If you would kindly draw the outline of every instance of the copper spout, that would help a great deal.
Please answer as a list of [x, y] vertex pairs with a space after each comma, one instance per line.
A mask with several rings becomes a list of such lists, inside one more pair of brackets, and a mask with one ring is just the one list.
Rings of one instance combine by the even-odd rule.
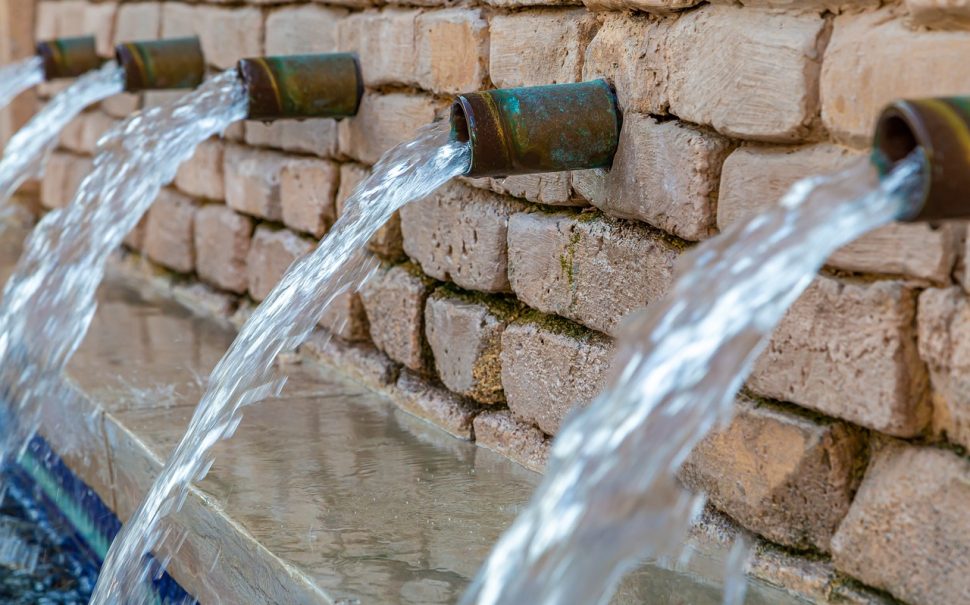
[[350, 117], [356, 114], [363, 91], [361, 72], [355, 55], [344, 53], [251, 58], [239, 61], [238, 68], [248, 91], [249, 99], [249, 118], [268, 121], [281, 119], [330, 118]]
[[98, 68], [103, 62], [97, 53], [96, 40], [92, 35], [85, 37], [63, 38], [38, 43], [36, 49], [37, 54], [43, 62], [45, 80], [49, 81], [58, 79], [75, 78], [87, 72]]
[[117, 62], [125, 71], [125, 91], [132, 92], [151, 90], [180, 89], [194, 88], [203, 82], [205, 75], [205, 61], [199, 39], [194, 37], [155, 41], [132, 42], [120, 44], [116, 47]]

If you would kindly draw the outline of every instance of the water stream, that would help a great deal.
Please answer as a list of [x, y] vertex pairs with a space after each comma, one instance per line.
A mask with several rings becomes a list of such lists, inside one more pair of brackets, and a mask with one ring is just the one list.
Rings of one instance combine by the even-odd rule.
[[437, 123], [423, 129], [416, 138], [387, 152], [344, 205], [346, 210], [314, 251], [294, 264], [242, 328], [235, 341], [209, 377], [208, 388], [194, 414], [187, 431], [141, 505], [114, 542], [102, 570], [92, 603], [117, 603], [142, 604], [150, 602], [147, 584], [160, 569], [143, 563], [148, 552], [160, 555], [163, 569], [169, 557], [183, 538], [163, 526], [164, 517], [179, 509], [186, 496], [189, 484], [204, 477], [213, 463], [208, 451], [220, 440], [231, 436], [241, 420], [241, 408], [279, 392], [283, 382], [274, 378], [274, 361], [279, 353], [294, 349], [308, 337], [328, 306], [338, 296], [359, 286], [376, 267], [365, 251], [367, 241], [402, 205], [426, 196], [452, 178], [466, 171], [470, 157], [467, 146], [450, 140], [448, 123]]
[[124, 87], [124, 71], [116, 64], [110, 61], [99, 69], [81, 76], [70, 86], [55, 97], [9, 140], [0, 163], [0, 206], [5, 205], [7, 201], [27, 179], [41, 176], [48, 157], [57, 144], [61, 131], [88, 106], [121, 92]]
[[[462, 601], [465, 605], [587, 605], [607, 602], [622, 576], [641, 560], [676, 555], [702, 499], [682, 489], [675, 476], [692, 449], [707, 433], [730, 420], [734, 399], [766, 343], [768, 336], [833, 251], [872, 229], [888, 223], [910, 210], [923, 181], [919, 150], [878, 183], [872, 166], [864, 161], [839, 175], [809, 178], [797, 184], [773, 210], [735, 225], [682, 258], [677, 279], [667, 297], [629, 320], [610, 384], [589, 407], [573, 416], [554, 442], [547, 474], [528, 507], [498, 543]], [[739, 603], [744, 594], [732, 580], [726, 602]]]
[[26, 59], [0, 68], [0, 109], [5, 107], [22, 92], [42, 82], [44, 78], [43, 60], [39, 57], [34, 56]]

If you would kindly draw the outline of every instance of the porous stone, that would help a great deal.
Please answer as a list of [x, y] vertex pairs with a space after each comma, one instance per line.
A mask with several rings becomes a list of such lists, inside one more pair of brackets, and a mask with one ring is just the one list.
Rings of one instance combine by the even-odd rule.
[[573, 173], [573, 187], [594, 205], [611, 215], [643, 221], [688, 240], [694, 241], [706, 238], [715, 232], [716, 200], [722, 164], [732, 148], [731, 142], [721, 136], [678, 121], [659, 122], [650, 116], [632, 114], [625, 116], [611, 171], [589, 170]]
[[489, 46], [488, 23], [479, 9], [455, 8], [424, 13], [418, 16], [416, 22], [416, 54], [417, 58], [416, 77], [418, 84], [423, 88], [439, 94], [453, 94], [480, 90], [487, 73]]
[[814, 136], [818, 122], [819, 102], [818, 85], [824, 45], [828, 37], [826, 22], [819, 14], [805, 13], [800, 14], [731, 6], [707, 6], [686, 13], [672, 24], [665, 44], [668, 69], [667, 89], [671, 112], [684, 120], [713, 127], [721, 133], [741, 138], [778, 142], [801, 140]]
[[966, 0], [905, 0], [905, 6], [909, 13], [910, 22], [914, 25], [937, 29], [965, 29], [970, 28], [970, 1]]
[[338, 24], [347, 14], [347, 10], [315, 5], [283, 7], [270, 12], [266, 20], [266, 55], [277, 56], [335, 52], [339, 46]]
[[246, 260], [249, 252], [254, 225], [252, 219], [220, 204], [204, 205], [196, 214], [195, 229], [196, 271], [201, 279], [219, 288], [238, 294], [245, 293], [248, 287], [247, 265]]
[[[394, 212], [388, 221], [377, 230], [368, 243], [368, 250], [379, 256], [386, 261], [392, 262], [403, 261], [406, 257], [403, 247], [403, 238], [401, 230], [400, 212]], [[336, 207], [338, 218], [343, 212], [345, 203], [357, 187], [371, 173], [366, 167], [351, 163], [342, 163], [340, 167], [340, 183], [336, 198]]]
[[486, 410], [476, 416], [473, 422], [475, 440], [477, 444], [496, 452], [531, 470], [541, 473], [545, 469], [549, 456], [550, 442], [540, 430], [529, 424], [515, 419], [508, 410]]
[[416, 52], [417, 30], [417, 18], [420, 12], [412, 9], [389, 8], [382, 10], [369, 10], [352, 14], [339, 23], [339, 46], [342, 51], [358, 53], [364, 81], [368, 88], [391, 84], [417, 84], [417, 57]]
[[454, 392], [484, 404], [492, 404], [504, 401], [501, 376], [501, 338], [510, 318], [516, 311], [515, 307], [499, 301], [491, 302], [483, 298], [477, 300], [469, 296], [453, 294], [444, 289], [440, 289], [429, 297], [425, 306], [425, 327], [427, 339], [434, 356], [434, 361], [438, 376], [446, 387]]
[[598, 27], [596, 19], [585, 11], [578, 9], [540, 10], [493, 16], [490, 22], [489, 74], [493, 83], [500, 88], [574, 82], [581, 80], [584, 54]]
[[405, 265], [381, 268], [360, 290], [361, 298], [369, 320], [371, 338], [377, 347], [393, 359], [410, 369], [423, 374], [429, 374], [433, 366], [430, 349], [425, 340], [425, 324], [424, 305], [433, 287], [432, 282], [420, 274], [416, 267]]
[[332, 334], [347, 342], [362, 342], [369, 340], [369, 327], [365, 309], [360, 296], [357, 292], [348, 291], [337, 296], [326, 308], [318, 324]]
[[401, 373], [391, 396], [397, 405], [406, 411], [420, 418], [427, 420], [456, 437], [466, 440], [473, 440], [473, 421], [480, 408], [473, 403], [439, 386], [432, 385], [416, 373], [404, 369]]
[[537, 426], [546, 434], [555, 435], [570, 412], [577, 408], [586, 406], [604, 387], [614, 351], [613, 343], [609, 338], [554, 317], [537, 317], [512, 323], [503, 333], [501, 358], [502, 382], [509, 407], [518, 418]]
[[488, 188], [495, 192], [523, 199], [536, 203], [555, 206], [589, 206], [588, 202], [575, 194], [572, 187], [570, 171], [549, 173], [522, 175], [514, 175], [502, 178], [476, 179], [469, 179], [465, 182], [478, 181], [471, 184]]
[[252, 149], [236, 145], [228, 145], [225, 154], [224, 163], [226, 203], [230, 207], [241, 212], [273, 221], [280, 221], [282, 217], [282, 207], [280, 193], [280, 174], [289, 159], [285, 155], [274, 152]]
[[507, 292], [511, 290], [507, 272], [508, 260], [507, 236], [509, 219], [512, 214], [524, 210], [525, 206], [520, 202], [456, 183], [446, 185], [424, 200], [407, 205], [400, 211], [405, 252], [430, 276], [443, 281], [451, 281], [463, 288], [487, 292]]
[[241, 58], [262, 56], [265, 24], [262, 10], [258, 7], [223, 7], [207, 5], [191, 5], [165, 1], [162, 11], [162, 38], [169, 38], [195, 35], [199, 37], [205, 57], [208, 63], [220, 69], [228, 69], [234, 66]]
[[866, 443], [864, 432], [843, 422], [811, 417], [775, 406], [742, 399], [735, 405], [735, 414], [729, 426], [710, 435], [694, 449], [681, 471], [681, 478], [690, 489], [706, 493], [710, 502], [749, 529], [775, 542], [799, 549], [813, 548], [827, 553], [832, 535], [848, 510], [864, 466]]
[[832, 541], [833, 556], [837, 568], [872, 586], [886, 590], [899, 599], [919, 605], [948, 605], [965, 602], [970, 598], [970, 578], [966, 573], [970, 566], [970, 526], [966, 522], [966, 504], [970, 499], [970, 461], [952, 452], [933, 448], [890, 443], [876, 453], [849, 512]]
[[508, 220], [508, 275], [512, 289], [520, 300], [540, 311], [573, 319], [595, 330], [615, 334], [626, 315], [660, 298], [672, 282], [673, 267], [681, 248], [659, 232], [635, 223], [588, 214], [534, 213], [517, 213]]
[[325, 158], [332, 158], [338, 156], [338, 124], [337, 120], [320, 118], [296, 121], [285, 120], [268, 123], [253, 121], [246, 121], [244, 127], [244, 137], [247, 144], [255, 146], [270, 147], [287, 151], [312, 154]]
[[357, 115], [354, 119], [341, 121], [339, 125], [339, 145], [341, 152], [363, 163], [375, 164], [383, 153], [393, 147], [410, 139], [419, 128], [431, 122], [434, 118], [438, 103], [430, 96], [396, 92], [383, 95], [369, 92], [364, 94]]
[[147, 221], [143, 250], [148, 258], [172, 270], [183, 273], [191, 273], [195, 267], [194, 224], [198, 206], [192, 199], [170, 189], [163, 189], [149, 211]]
[[790, 309], [773, 335], [767, 350], [759, 359], [748, 384], [755, 393], [774, 399], [792, 402], [890, 435], [915, 437], [929, 422], [928, 383], [926, 368], [918, 356], [916, 340], [916, 289], [905, 282], [885, 281], [862, 283], [822, 276], [816, 279]]
[[91, 158], [61, 152], [53, 152], [50, 157], [41, 184], [40, 196], [42, 205], [50, 210], [66, 206], [74, 197], [80, 184], [90, 171], [93, 165]]
[[218, 139], [210, 139], [200, 144], [196, 149], [191, 159], [181, 165], [178, 170], [175, 181], [176, 187], [187, 194], [212, 200], [225, 201], [225, 143]]
[[927, 362], [932, 387], [933, 421], [933, 431], [966, 448], [970, 448], [970, 300], [959, 287], [944, 289], [929, 289], [920, 294], [918, 318], [919, 334], [918, 338], [920, 355]]
[[279, 281], [293, 262], [310, 252], [315, 247], [313, 243], [286, 229], [275, 230], [266, 226], [259, 226], [254, 233], [247, 258], [248, 289], [251, 297], [258, 302], [264, 300]]
[[659, 14], [667, 14], [686, 9], [699, 5], [704, 0], [584, 0], [585, 5], [591, 10], [618, 11], [630, 10], [635, 11], [642, 11]]
[[280, 175], [280, 192], [282, 216], [283, 223], [292, 229], [308, 233], [318, 238], [324, 235], [336, 219], [335, 199], [339, 177], [339, 170], [336, 164], [323, 160], [303, 158], [291, 158], [284, 162]]

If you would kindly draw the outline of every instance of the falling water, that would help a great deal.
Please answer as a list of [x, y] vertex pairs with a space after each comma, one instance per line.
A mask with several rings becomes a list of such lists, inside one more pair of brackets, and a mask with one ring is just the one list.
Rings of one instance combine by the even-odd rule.
[[41, 176], [47, 159], [55, 146], [62, 130], [86, 107], [121, 92], [124, 87], [124, 72], [116, 63], [110, 62], [99, 69], [84, 75], [52, 99], [49, 103], [9, 140], [0, 164], [0, 205], [4, 204], [28, 178]]
[[[680, 487], [675, 476], [691, 449], [710, 431], [730, 420], [734, 398], [763, 348], [768, 336], [833, 251], [863, 234], [908, 213], [922, 183], [921, 152], [917, 151], [880, 183], [875, 183], [874, 169], [866, 162], [835, 176], [806, 179], [795, 186], [773, 210], [736, 225], [697, 248], [681, 262], [679, 276], [667, 298], [630, 320], [610, 384], [589, 407], [571, 418], [554, 442], [547, 474], [528, 507], [498, 543], [463, 600], [466, 605], [594, 604], [606, 602], [625, 572], [640, 560], [677, 553], [701, 500]], [[738, 603], [742, 597], [734, 583], [729, 602]]]
[[0, 109], [4, 108], [20, 93], [42, 82], [44, 78], [43, 60], [39, 57], [34, 56], [27, 59], [0, 68]]
[[375, 268], [364, 252], [366, 242], [402, 205], [425, 196], [466, 170], [471, 157], [467, 145], [451, 141], [446, 122], [427, 126], [415, 140], [392, 149], [375, 165], [372, 175], [360, 185], [346, 203], [344, 213], [313, 253], [296, 262], [246, 323], [230, 348], [211, 374], [208, 389], [199, 404], [186, 433], [139, 508], [116, 539], [105, 562], [92, 603], [149, 603], [145, 585], [160, 570], [141, 564], [148, 552], [158, 553], [169, 538], [176, 545], [181, 537], [167, 535], [160, 526], [162, 519], [182, 505], [190, 482], [203, 478], [211, 465], [209, 451], [219, 440], [231, 436], [241, 420], [240, 408], [279, 392], [283, 382], [273, 379], [273, 362], [279, 353], [294, 349], [305, 340], [331, 302], [340, 295], [359, 286]]

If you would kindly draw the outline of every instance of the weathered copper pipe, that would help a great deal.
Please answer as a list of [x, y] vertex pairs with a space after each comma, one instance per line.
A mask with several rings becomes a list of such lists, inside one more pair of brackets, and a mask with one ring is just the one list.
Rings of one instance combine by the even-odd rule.
[[884, 110], [877, 123], [874, 141], [874, 159], [883, 174], [917, 148], [922, 148], [925, 158], [925, 183], [921, 205], [911, 216], [901, 217], [909, 221], [930, 221], [954, 219], [970, 219], [970, 96], [896, 101]]
[[49, 81], [59, 79], [74, 78], [99, 67], [103, 61], [97, 54], [96, 41], [92, 35], [88, 37], [62, 38], [38, 43], [36, 49], [37, 54], [43, 61], [45, 80]]
[[266, 121], [293, 118], [341, 118], [356, 115], [363, 91], [361, 72], [356, 56], [348, 53], [337, 53], [275, 57], [250, 58], [239, 61], [238, 68], [247, 88], [249, 97], [249, 118]]
[[610, 166], [617, 147], [620, 129], [620, 116], [614, 91], [605, 80], [595, 80], [590, 82], [486, 91], [459, 96], [451, 107], [452, 134], [460, 141], [471, 143], [472, 158], [468, 176], [499, 176], [606, 167]]
[[125, 91], [132, 92], [151, 90], [180, 89], [193, 88], [201, 84], [205, 76], [205, 61], [199, 39], [194, 37], [154, 41], [132, 42], [120, 44], [116, 47], [116, 61], [123, 67], [125, 74]]

